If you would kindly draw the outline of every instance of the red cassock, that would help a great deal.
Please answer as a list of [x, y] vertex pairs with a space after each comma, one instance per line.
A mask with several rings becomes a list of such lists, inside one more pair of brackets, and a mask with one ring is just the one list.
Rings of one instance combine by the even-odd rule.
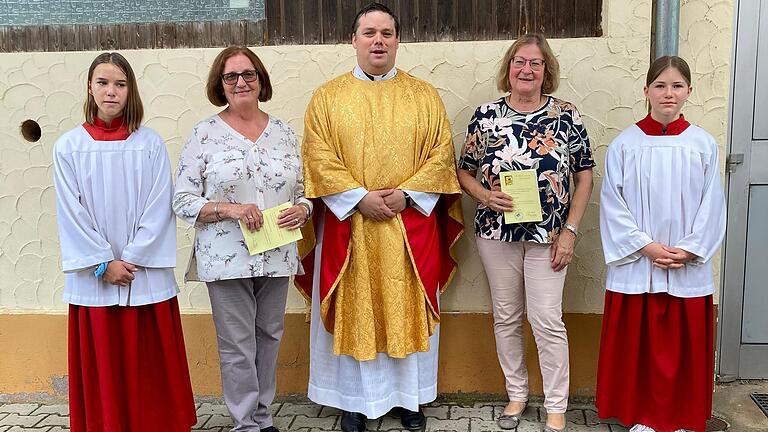
[[[70, 305], [68, 319], [68, 352], [70, 427], [73, 432], [188, 432], [197, 421], [190, 379], [177, 297], [158, 303], [140, 306], [107, 306], [101, 307]], [[127, 139], [127, 130], [121, 123], [118, 127], [108, 128], [98, 121], [96, 126], [84, 125], [93, 138], [100, 141]]]

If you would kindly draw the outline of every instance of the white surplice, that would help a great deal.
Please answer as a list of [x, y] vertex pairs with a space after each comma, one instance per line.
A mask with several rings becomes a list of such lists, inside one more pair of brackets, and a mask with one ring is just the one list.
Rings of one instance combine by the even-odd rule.
[[[691, 125], [679, 135], [650, 136], [645, 134], [636, 124], [618, 135], [607, 151], [600, 203], [600, 228], [603, 247], [608, 270], [606, 286], [608, 290], [628, 294], [653, 293], [666, 293], [678, 297], [697, 297], [713, 294], [714, 286], [710, 260], [717, 251], [725, 233], [726, 213], [725, 200], [720, 178], [717, 144], [713, 137], [701, 128]], [[683, 249], [696, 255], [695, 259], [680, 269], [667, 270], [654, 267], [652, 260], [638, 252], [652, 241]]]
[[[140, 305], [157, 303], [173, 297], [179, 292], [173, 272], [176, 262], [176, 234], [175, 219], [171, 209], [172, 187], [170, 165], [163, 139], [152, 130], [143, 127], [131, 134], [126, 140], [110, 141], [95, 141], [84, 128], [80, 126], [62, 135], [55, 143], [53, 160], [62, 267], [65, 273], [64, 302], [83, 306]], [[125, 287], [110, 284], [93, 274], [97, 264], [117, 259], [134, 264], [139, 268], [132, 283]]]
[[[359, 412], [370, 418], [380, 417], [397, 405], [416, 412], [419, 405], [433, 401], [437, 394], [439, 324], [434, 333], [429, 339], [430, 351], [411, 354], [401, 359], [389, 357], [386, 353], [378, 353], [375, 359], [367, 361], [359, 361], [350, 356], [333, 354], [333, 335], [327, 332], [320, 317], [320, 302], [318, 290], [313, 288], [310, 333], [310, 379], [307, 396], [316, 403], [352, 412]], [[323, 201], [336, 216], [342, 220], [350, 216], [356, 211], [355, 207], [367, 192], [363, 187], [324, 197]], [[439, 194], [426, 193], [407, 190], [414, 202], [414, 208], [427, 216], [431, 213], [439, 198]], [[313, 287], [318, 287], [321, 264], [320, 259], [322, 251], [322, 235], [318, 235], [315, 253], [315, 267], [313, 277]], [[363, 80], [368, 79], [358, 65], [353, 72], [356, 77]], [[394, 69], [388, 73], [373, 80], [390, 79], [397, 73]], [[322, 220], [317, 233], [322, 233], [324, 228]]]

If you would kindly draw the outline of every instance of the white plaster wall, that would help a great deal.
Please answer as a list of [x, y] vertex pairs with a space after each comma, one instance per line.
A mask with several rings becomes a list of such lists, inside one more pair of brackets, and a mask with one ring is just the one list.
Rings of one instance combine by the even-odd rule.
[[[52, 144], [60, 134], [81, 122], [86, 70], [95, 52], [0, 54], [0, 313], [59, 313], [67, 310], [61, 299], [63, 280], [59, 264], [51, 158]], [[584, 116], [598, 163], [595, 192], [599, 190], [601, 167], [606, 147], [618, 132], [646, 114], [642, 88], [649, 60], [650, 0], [605, 0], [602, 38], [550, 40], [561, 64], [562, 80], [556, 95], [576, 103]], [[204, 99], [204, 80], [218, 49], [124, 51], [139, 79], [139, 87], [146, 110], [146, 124], [164, 137], [174, 163], [193, 125], [217, 110]], [[397, 66], [436, 85], [443, 99], [453, 125], [455, 147], [460, 148], [466, 124], [478, 104], [499, 97], [493, 79], [501, 56], [512, 41], [400, 44]], [[730, 51], [731, 1], [684, 0], [680, 51], [695, 65], [694, 94], [686, 114], [724, 142]], [[313, 90], [325, 81], [354, 67], [354, 52], [349, 44], [331, 46], [258, 47], [254, 49], [269, 69], [274, 88], [274, 99], [263, 106], [268, 112], [286, 120], [301, 134], [304, 110]], [[598, 195], [594, 194], [588, 209], [567, 280], [564, 309], [568, 312], [600, 313], [602, 308], [604, 269], [598, 231]], [[490, 302], [484, 275], [473, 244], [470, 224], [468, 234], [460, 241], [461, 271], [442, 300], [443, 310], [459, 312], [489, 311]], [[192, 283], [181, 286], [180, 303], [185, 312], [203, 312], [210, 308], [204, 285]], [[180, 223], [177, 277], [181, 281], [191, 247], [192, 229]], [[19, 124], [29, 118], [39, 121], [44, 135], [38, 143], [26, 143], [19, 134]], [[289, 310], [303, 311], [303, 299], [292, 290], [289, 300]], [[465, 198], [465, 218], [471, 223], [474, 204]]]

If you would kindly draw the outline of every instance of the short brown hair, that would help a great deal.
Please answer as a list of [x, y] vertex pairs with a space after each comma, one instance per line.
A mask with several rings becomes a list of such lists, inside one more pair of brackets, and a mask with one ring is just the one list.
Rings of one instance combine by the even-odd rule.
[[653, 61], [649, 68], [646, 77], [646, 87], [651, 85], [658, 77], [663, 72], [668, 68], [674, 68], [682, 75], [689, 87], [691, 86], [691, 72], [689, 66], [685, 60], [677, 56], [662, 56]]
[[222, 78], [225, 64], [228, 59], [239, 54], [245, 55], [252, 63], [258, 76], [260, 86], [259, 101], [264, 103], [272, 98], [272, 88], [268, 73], [265, 67], [257, 55], [247, 47], [243, 46], [230, 46], [218, 54], [213, 63], [210, 69], [206, 86], [206, 94], [210, 102], [216, 106], [224, 106], [228, 104], [227, 100], [224, 93]]
[[129, 134], [139, 129], [143, 118], [143, 105], [138, 90], [137, 81], [134, 73], [128, 61], [120, 54], [116, 52], [106, 52], [97, 56], [90, 65], [88, 72], [86, 85], [87, 95], [84, 105], [84, 113], [86, 122], [93, 125], [98, 114], [98, 107], [93, 96], [90, 92], [90, 84], [96, 67], [101, 64], [112, 64], [121, 70], [126, 76], [128, 92], [125, 107], [123, 111], [124, 123], [127, 126]]
[[510, 92], [509, 73], [511, 60], [522, 46], [532, 44], [536, 45], [542, 53], [545, 64], [544, 73], [544, 77], [541, 90], [543, 94], [550, 94], [557, 90], [559, 83], [559, 64], [545, 37], [539, 34], [525, 34], [517, 39], [506, 52], [502, 60], [496, 77], [497, 87], [501, 92]]

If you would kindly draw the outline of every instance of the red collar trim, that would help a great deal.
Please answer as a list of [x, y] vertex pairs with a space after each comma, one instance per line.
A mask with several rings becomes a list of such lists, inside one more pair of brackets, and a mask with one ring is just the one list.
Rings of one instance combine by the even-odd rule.
[[114, 119], [109, 127], [107, 127], [105, 122], [98, 117], [94, 118], [94, 123], [92, 124], [86, 122], [82, 125], [93, 139], [99, 141], [117, 141], [127, 139], [130, 135], [127, 126], [124, 122], [124, 118], [122, 116]]
[[669, 124], [664, 128], [663, 124], [652, 118], [649, 113], [645, 118], [637, 122], [636, 125], [647, 135], [653, 136], [674, 135], [679, 135], [689, 127], [690, 123], [686, 120], [682, 114], [681, 114], [679, 118]]

